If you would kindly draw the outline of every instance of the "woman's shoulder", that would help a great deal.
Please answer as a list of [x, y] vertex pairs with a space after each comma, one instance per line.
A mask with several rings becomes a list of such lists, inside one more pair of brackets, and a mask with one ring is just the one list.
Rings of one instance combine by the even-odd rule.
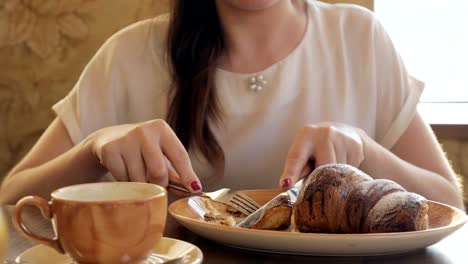
[[356, 4], [340, 3], [333, 4], [312, 0], [307, 0], [311, 14], [314, 18], [318, 20], [319, 24], [330, 27], [330, 26], [352, 31], [361, 31], [355, 33], [363, 33], [362, 31], [366, 29], [372, 29], [378, 21], [373, 12], [365, 7]]
[[386, 37], [386, 33], [380, 22], [372, 11], [364, 7], [358, 5], [341, 3], [337, 4], [330, 4], [318, 1], [308, 0], [309, 6], [309, 15], [311, 18], [313, 27], [320, 37], [320, 42], [328, 47], [336, 47], [341, 44], [341, 49], [348, 52], [347, 54], [355, 56], [368, 55], [370, 51], [374, 50], [377, 41]]
[[159, 16], [135, 22], [121, 29], [111, 36], [109, 40], [112, 41], [137, 44], [145, 43], [146, 41], [141, 42], [141, 40], [157, 39], [159, 42], [163, 42], [166, 38], [167, 31], [169, 23], [169, 14], [164, 14]]
[[169, 21], [169, 17], [167, 13], [156, 17], [135, 22], [117, 31], [107, 39], [98, 51], [98, 55], [101, 53], [109, 55], [116, 60], [122, 59], [128, 62], [129, 59], [134, 58], [149, 58], [148, 54], [154, 55], [160, 57], [164, 54], [166, 44], [166, 38]]

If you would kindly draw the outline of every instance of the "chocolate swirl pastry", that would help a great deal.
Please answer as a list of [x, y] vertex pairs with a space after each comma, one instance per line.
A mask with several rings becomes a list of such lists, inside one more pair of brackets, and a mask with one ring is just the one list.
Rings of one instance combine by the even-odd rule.
[[363, 172], [349, 165], [341, 164], [328, 164], [315, 169], [305, 181], [303, 186], [293, 207], [293, 212], [296, 228], [301, 232], [340, 233], [370, 233], [413, 231], [428, 229], [428, 206], [425, 198], [417, 194], [408, 192], [402, 187], [391, 180], [379, 179], [375, 180]]

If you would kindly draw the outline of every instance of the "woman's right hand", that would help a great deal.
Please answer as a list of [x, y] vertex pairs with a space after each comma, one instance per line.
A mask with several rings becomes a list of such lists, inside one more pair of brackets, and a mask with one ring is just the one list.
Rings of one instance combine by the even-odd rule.
[[97, 131], [88, 137], [88, 141], [91, 145], [91, 151], [105, 168], [119, 181], [148, 182], [157, 184], [166, 187], [169, 181], [184, 186], [193, 192], [197, 192], [201, 191], [201, 185], [199, 180], [193, 170], [187, 151], [174, 132], [164, 120], [158, 119], [140, 123], [108, 127]]

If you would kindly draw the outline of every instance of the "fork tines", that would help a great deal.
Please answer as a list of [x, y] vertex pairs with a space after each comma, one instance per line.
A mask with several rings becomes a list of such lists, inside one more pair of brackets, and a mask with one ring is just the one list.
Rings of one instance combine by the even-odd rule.
[[258, 203], [253, 200], [248, 196], [242, 193], [237, 193], [232, 197], [230, 202], [234, 204], [243, 209], [249, 213], [252, 213], [261, 207]]

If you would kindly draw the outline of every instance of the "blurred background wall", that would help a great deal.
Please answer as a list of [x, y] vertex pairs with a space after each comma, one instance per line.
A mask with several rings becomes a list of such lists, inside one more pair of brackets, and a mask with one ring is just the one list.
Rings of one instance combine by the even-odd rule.
[[0, 179], [30, 148], [54, 117], [51, 106], [67, 94], [77, 80], [84, 67], [96, 51], [110, 35], [129, 24], [167, 11], [169, 0], [4, 0], [0, 0]]

